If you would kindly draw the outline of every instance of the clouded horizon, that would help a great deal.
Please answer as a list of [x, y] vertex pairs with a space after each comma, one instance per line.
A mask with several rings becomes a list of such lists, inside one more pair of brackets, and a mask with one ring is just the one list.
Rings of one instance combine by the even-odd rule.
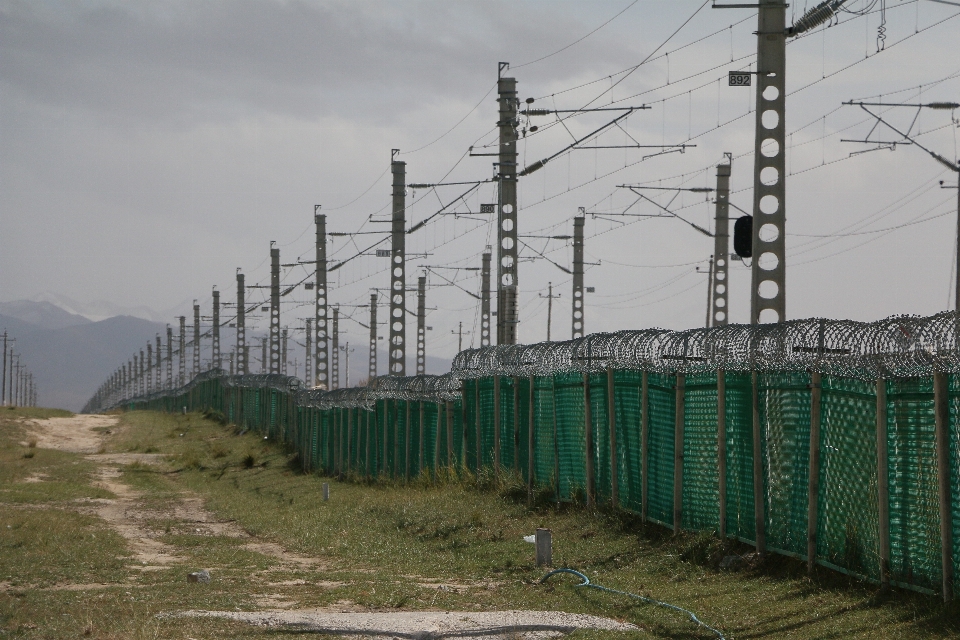
[[[509, 61], [522, 98], [535, 97], [537, 107], [578, 108], [587, 103], [648, 106], [602, 144], [623, 144], [630, 135], [646, 144], [690, 143], [685, 152], [644, 159], [642, 150], [581, 151], [563, 156], [520, 182], [519, 232], [535, 236], [570, 234], [578, 206], [587, 209], [587, 287], [587, 332], [657, 326], [680, 329], [704, 324], [707, 265], [713, 242], [673, 219], [603, 217], [628, 209], [635, 197], [616, 185], [713, 186], [715, 165], [733, 152], [732, 203], [749, 211], [752, 202], [753, 90], [725, 86], [728, 70], [749, 69], [756, 46], [756, 11], [703, 9], [699, 0], [580, 2], [147, 1], [31, 2], [0, 1], [0, 300], [61, 298], [151, 310], [169, 323], [196, 298], [208, 309], [213, 285], [231, 302], [238, 266], [252, 283], [267, 283], [269, 241], [277, 241], [284, 264], [313, 258], [313, 206], [321, 203], [331, 232], [379, 231], [389, 204], [390, 149], [400, 148], [410, 183], [489, 178], [492, 158], [467, 156], [468, 148], [495, 143], [497, 62]], [[956, 175], [909, 145], [850, 157], [864, 146], [840, 141], [866, 137], [872, 123], [859, 108], [840, 105], [844, 100], [877, 96], [900, 102], [960, 101], [959, 8], [928, 1], [887, 1], [885, 51], [877, 52], [881, 13], [841, 14], [838, 24], [811, 32], [787, 46], [787, 318], [818, 316], [871, 320], [898, 313], [929, 314], [952, 307], [952, 268], [957, 234], [956, 191], [940, 189], [939, 180], [956, 185]], [[564, 239], [524, 238], [520, 267], [521, 341], [545, 340], [547, 283], [554, 285], [553, 338], [569, 339], [569, 276], [541, 256], [569, 268], [572, 250]], [[474, 268], [494, 233], [488, 216], [449, 215], [408, 237], [410, 288], [425, 265]], [[463, 321], [466, 347], [476, 338], [477, 301], [430, 273], [428, 351], [448, 358], [456, 351], [458, 323]], [[363, 323], [371, 289], [389, 285], [385, 261], [369, 255], [352, 262], [332, 276], [330, 301]], [[530, 165], [608, 120], [596, 113], [571, 120], [568, 127], [548, 126], [521, 141], [522, 162]], [[913, 130], [926, 145], [956, 162], [959, 131], [950, 111], [923, 111]], [[455, 187], [409, 192], [407, 221], [421, 221], [461, 193]], [[730, 276], [732, 322], [748, 321], [749, 270], [737, 264]], [[703, 227], [712, 225], [713, 207], [701, 194], [684, 194], [668, 205]], [[283, 322], [293, 328], [312, 314], [312, 293], [301, 289], [284, 298]], [[347, 258], [382, 237], [333, 238], [328, 250], [333, 260]], [[475, 270], [438, 271], [472, 292], [479, 286]], [[484, 186], [451, 211], [477, 211], [493, 194]], [[345, 319], [344, 337], [362, 343], [367, 330]], [[307, 266], [285, 269], [284, 282], [291, 285], [310, 274]], [[914, 110], [887, 110], [897, 125], [909, 126]], [[631, 212], [656, 213], [652, 205], [633, 205]], [[787, 18], [816, 3], [797, 2]], [[649, 62], [625, 74], [667, 41]]]

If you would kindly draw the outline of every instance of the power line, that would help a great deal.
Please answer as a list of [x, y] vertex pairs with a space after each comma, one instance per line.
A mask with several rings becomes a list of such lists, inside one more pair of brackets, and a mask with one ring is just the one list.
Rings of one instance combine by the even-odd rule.
[[580, 38], [569, 44], [554, 52], [531, 61], [517, 65], [512, 66], [512, 69], [516, 69], [537, 63], [552, 57], [576, 45], [595, 33], [612, 22], [639, 2], [639, 0], [634, 0], [630, 4], [612, 17]]

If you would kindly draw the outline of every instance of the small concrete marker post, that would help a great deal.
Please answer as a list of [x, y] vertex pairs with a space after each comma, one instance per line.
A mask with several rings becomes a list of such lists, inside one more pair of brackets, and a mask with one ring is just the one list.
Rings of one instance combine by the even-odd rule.
[[189, 573], [187, 577], [187, 581], [191, 583], [209, 583], [211, 579], [210, 572], [205, 569], [200, 571]]
[[322, 483], [322, 497], [323, 501], [328, 501], [329, 499], [329, 483]]
[[535, 534], [536, 566], [553, 566], [552, 559], [552, 533], [550, 529], [542, 528], [538, 528]]

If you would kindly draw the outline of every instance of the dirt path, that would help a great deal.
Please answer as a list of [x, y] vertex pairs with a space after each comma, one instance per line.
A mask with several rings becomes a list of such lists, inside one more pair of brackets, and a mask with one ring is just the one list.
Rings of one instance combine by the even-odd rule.
[[119, 420], [116, 416], [78, 414], [71, 417], [27, 421], [28, 436], [35, 438], [39, 447], [79, 453], [98, 453], [108, 435], [103, 431], [116, 426]]
[[187, 611], [176, 615], [187, 617], [213, 617], [245, 622], [259, 626], [276, 627], [303, 632], [358, 636], [365, 638], [416, 638], [431, 639], [473, 637], [507, 640], [511, 639], [534, 640], [564, 636], [578, 629], [594, 629], [616, 631], [638, 630], [636, 626], [596, 616], [552, 611], [434, 612], [333, 613], [320, 611], [301, 610], [276, 612]]
[[[78, 415], [73, 417], [29, 421], [28, 437], [35, 439], [38, 447], [80, 453], [97, 466], [96, 484], [113, 494], [114, 498], [88, 500], [78, 506], [80, 510], [98, 515], [126, 540], [134, 559], [129, 569], [137, 571], [167, 570], [182, 565], [185, 559], [179, 556], [175, 547], [161, 540], [172, 532], [246, 539], [241, 548], [277, 559], [283, 569], [325, 571], [326, 561], [289, 552], [280, 545], [251, 536], [234, 522], [221, 519], [206, 509], [202, 497], [182, 492], [159, 506], [122, 480], [122, 466], [134, 463], [164, 466], [167, 458], [159, 454], [123, 453], [101, 453], [119, 420], [114, 416]], [[378, 612], [358, 611], [355, 604], [347, 602], [335, 609], [294, 609], [296, 602], [278, 594], [254, 596], [264, 610], [251, 612], [225, 611], [189, 611], [160, 614], [164, 617], [218, 618], [244, 622], [255, 626], [368, 638], [428, 638], [479, 637], [509, 640], [531, 640], [564, 636], [577, 629], [630, 630], [637, 627], [600, 617], [559, 612], [525, 611], [461, 612]], [[57, 585], [58, 590], [102, 589], [103, 585], [68, 585]], [[314, 586], [336, 586], [342, 583], [315, 583]], [[42, 474], [28, 480], [43, 483]], [[301, 579], [287, 585], [308, 584]], [[171, 523], [159, 530], [158, 522]], [[439, 589], [446, 585], [428, 584]]]
[[[128, 453], [99, 454], [120, 420], [114, 416], [92, 415], [77, 415], [72, 417], [29, 421], [28, 437], [35, 439], [38, 447], [84, 454], [86, 459], [97, 464], [97, 485], [114, 494], [117, 498], [92, 500], [80, 509], [98, 515], [125, 538], [134, 556], [133, 569], [142, 570], [166, 569], [182, 561], [172, 546], [163, 542], [158, 538], [171, 532], [228, 537], [249, 540], [242, 548], [279, 560], [283, 566], [291, 568], [322, 568], [321, 559], [291, 553], [276, 543], [255, 539], [234, 522], [222, 520], [205, 508], [202, 497], [183, 493], [162, 508], [149, 508], [145, 506], [142, 493], [122, 482], [121, 466], [130, 464], [165, 465], [166, 457], [160, 454]], [[173, 521], [170, 530], [159, 530], [149, 525], [151, 521]], [[42, 477], [37, 476], [29, 481], [43, 481]]]

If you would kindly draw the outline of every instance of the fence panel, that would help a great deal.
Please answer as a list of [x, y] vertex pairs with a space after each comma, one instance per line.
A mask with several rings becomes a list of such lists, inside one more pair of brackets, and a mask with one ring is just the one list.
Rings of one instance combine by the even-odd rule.
[[582, 374], [574, 372], [554, 375], [554, 400], [556, 407], [559, 479], [558, 494], [560, 500], [567, 501], [582, 499], [586, 487], [585, 458], [586, 452], [584, 422], [583, 381]]
[[608, 404], [608, 389], [606, 372], [588, 374], [591, 411], [591, 425], [593, 445], [593, 450], [589, 452], [593, 460], [596, 499], [598, 503], [608, 502], [611, 497], [612, 488]]
[[810, 421], [811, 409], [810, 375], [805, 372], [793, 373], [770, 373], [758, 375], [761, 429], [764, 436], [765, 515], [766, 539], [768, 548], [805, 558], [807, 547]]
[[889, 380], [887, 384], [887, 400], [890, 514], [891, 570], [892, 580], [938, 590], [942, 580], [940, 549], [939, 508], [934, 419], [933, 377]]
[[822, 403], [818, 524], [817, 533], [817, 560], [879, 581], [880, 576], [876, 423], [876, 387], [874, 383], [828, 376], [822, 378]]
[[615, 411], [617, 434], [617, 455], [619, 498], [621, 507], [640, 514], [642, 507], [641, 476], [642, 459], [641, 454], [641, 376], [639, 372], [628, 370], [615, 370], [614, 374], [615, 396]]
[[676, 380], [673, 374], [652, 374], [648, 375], [649, 412], [648, 421], [649, 425], [648, 480], [648, 518], [669, 527], [673, 527], [673, 499], [675, 448]]
[[719, 531], [719, 479], [717, 414], [718, 410], [717, 389], [717, 377], [714, 373], [687, 376], [685, 384], [684, 415], [682, 511], [683, 527], [696, 530]]
[[534, 459], [534, 469], [536, 484], [540, 488], [551, 487], [556, 488], [557, 443], [555, 417], [556, 413], [554, 393], [554, 378], [550, 377], [534, 377], [534, 420], [535, 426]]
[[751, 374], [744, 372], [725, 372], [726, 385], [726, 466], [726, 493], [727, 515], [726, 531], [728, 535], [752, 544], [756, 536], [755, 505], [753, 482], [753, 453], [752, 442], [753, 420], [752, 399], [753, 391]]

